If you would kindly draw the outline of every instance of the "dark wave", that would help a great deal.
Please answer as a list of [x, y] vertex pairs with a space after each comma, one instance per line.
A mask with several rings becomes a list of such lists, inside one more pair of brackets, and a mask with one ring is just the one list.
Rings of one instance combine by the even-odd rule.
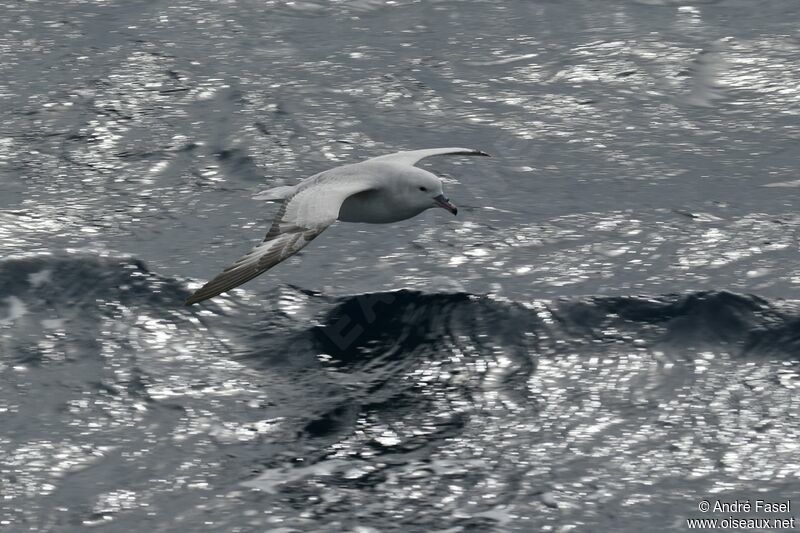
[[[787, 302], [770, 302], [757, 296], [721, 291], [706, 291], [694, 293], [665, 295], [657, 297], [635, 296], [594, 298], [561, 303], [549, 308], [560, 324], [555, 334], [565, 337], [584, 337], [609, 342], [633, 338], [646, 341], [647, 345], [687, 349], [709, 349], [725, 350], [736, 356], [780, 355], [793, 358], [797, 353], [797, 337], [790, 332], [796, 331], [800, 312], [796, 304]], [[613, 334], [606, 333], [614, 330], [625, 333]]]
[[312, 328], [316, 348], [344, 363], [351, 363], [364, 357], [382, 353], [394, 357], [412, 351], [421, 345], [434, 346], [466, 336], [480, 343], [517, 347], [533, 343], [543, 353], [563, 342], [569, 345], [591, 343], [597, 345], [636, 341], [654, 345], [687, 348], [714, 347], [731, 351], [735, 355], [775, 355], [794, 356], [800, 346], [800, 309], [792, 302], [770, 302], [757, 296], [720, 291], [710, 291], [653, 297], [641, 296], [598, 297], [526, 304], [467, 294], [428, 294], [406, 291], [366, 294], [339, 299], [334, 307], [323, 316], [321, 324]]
[[[261, 357], [272, 347], [286, 353], [312, 352], [326, 354], [338, 364], [348, 366], [379, 357], [393, 362], [421, 350], [428, 352], [449, 351], [466, 342], [489, 353], [494, 345], [502, 347], [521, 360], [528, 358], [529, 349], [542, 355], [565, 348], [592, 351], [592, 346], [638, 341], [647, 345], [687, 348], [717, 347], [739, 355], [760, 355], [796, 357], [800, 343], [800, 311], [796, 303], [782, 301], [772, 302], [757, 296], [718, 291], [650, 296], [593, 297], [549, 302], [518, 302], [462, 293], [425, 293], [406, 290], [332, 298], [290, 287], [275, 288], [258, 308], [259, 316], [253, 316], [253, 304], [235, 296], [225, 298], [233, 310], [222, 313], [215, 301], [201, 308], [219, 315], [219, 322], [239, 329], [252, 345], [251, 354]], [[26, 313], [45, 309], [64, 309], [72, 321], [90, 321], [117, 305], [135, 305], [176, 322], [197, 314], [197, 310], [180, 308], [189, 291], [183, 282], [151, 273], [143, 263], [135, 258], [65, 254], [33, 256], [0, 260], [0, 301], [6, 317], [11, 315], [12, 296], [25, 304]], [[289, 298], [302, 305], [305, 311], [290, 321], [277, 303]]]
[[38, 305], [42, 303], [59, 306], [83, 305], [94, 308], [98, 302], [113, 301], [124, 303], [150, 304], [156, 307], [168, 306], [189, 292], [181, 282], [159, 276], [150, 272], [142, 261], [128, 257], [99, 256], [88, 254], [75, 254], [51, 255], [47, 254], [4, 259], [0, 263], [0, 299], [12, 296], [27, 296], [30, 302]]
[[403, 290], [395, 292], [364, 294], [340, 299], [335, 307], [324, 315], [321, 325], [312, 328], [316, 348], [342, 362], [356, 361], [366, 353], [389, 352], [395, 357], [399, 354], [410, 352], [422, 345], [436, 347], [443, 342], [463, 336], [480, 338], [484, 335], [504, 344], [520, 342], [519, 333], [525, 330], [529, 322], [529, 313], [522, 306], [467, 294], [431, 294]]

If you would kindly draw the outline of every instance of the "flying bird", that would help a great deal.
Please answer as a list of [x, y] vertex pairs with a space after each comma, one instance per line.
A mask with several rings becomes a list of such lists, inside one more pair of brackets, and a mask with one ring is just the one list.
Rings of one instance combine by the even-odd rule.
[[435, 174], [413, 166], [422, 159], [438, 155], [490, 155], [478, 150], [461, 148], [435, 148], [398, 152], [335, 168], [316, 174], [292, 186], [282, 186], [266, 190], [253, 198], [282, 203], [262, 243], [192, 294], [184, 304], [191, 305], [213, 297], [230, 290], [256, 277], [302, 249], [334, 222], [390, 223], [411, 218], [432, 207], [441, 207], [455, 215], [458, 209], [444, 194], [441, 181]]

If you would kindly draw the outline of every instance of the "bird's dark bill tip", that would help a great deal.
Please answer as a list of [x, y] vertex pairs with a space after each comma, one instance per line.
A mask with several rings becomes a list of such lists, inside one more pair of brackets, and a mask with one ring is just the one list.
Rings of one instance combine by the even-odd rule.
[[458, 210], [456, 206], [447, 198], [443, 195], [439, 195], [434, 198], [434, 200], [438, 206], [450, 212], [454, 215], [457, 215]]

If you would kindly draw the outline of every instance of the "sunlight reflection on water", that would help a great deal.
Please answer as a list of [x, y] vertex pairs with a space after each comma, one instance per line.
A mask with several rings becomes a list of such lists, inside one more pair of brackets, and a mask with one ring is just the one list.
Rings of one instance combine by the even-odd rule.
[[[798, 480], [796, 304], [783, 301], [797, 285], [796, 147], [800, 92], [795, 4], [773, 0], [568, 2], [252, 1], [154, 5], [111, 2], [0, 2], [7, 31], [0, 33], [0, 242], [4, 251], [0, 266], [0, 410], [8, 430], [0, 439], [1, 523], [40, 531], [92, 526], [127, 532], [147, 522], [166, 531], [252, 529], [330, 531], [396, 526], [397, 530], [588, 529], [639, 531], [662, 519], [663, 529], [682, 530], [675, 518], [701, 496], [762, 488], [777, 494]], [[461, 208], [457, 220], [436, 212], [390, 227], [333, 227], [307, 252], [254, 282], [195, 310], [181, 307], [189, 287], [226, 265], [262, 236], [273, 211], [250, 196], [269, 185], [288, 184], [329, 167], [396, 150], [441, 145], [473, 145], [495, 156], [480, 165], [455, 159], [426, 162]], [[355, 348], [337, 351], [324, 341], [338, 313], [355, 322], [364, 312], [365, 300], [336, 298], [375, 291], [395, 303], [378, 308]]]

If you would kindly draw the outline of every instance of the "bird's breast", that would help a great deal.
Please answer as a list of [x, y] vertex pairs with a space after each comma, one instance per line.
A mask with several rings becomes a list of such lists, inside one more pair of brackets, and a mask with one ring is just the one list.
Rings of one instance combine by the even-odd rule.
[[338, 220], [345, 222], [376, 223], [389, 223], [407, 219], [417, 215], [424, 210], [417, 207], [411, 208], [396, 201], [377, 191], [366, 191], [348, 197], [343, 203], [339, 211]]

